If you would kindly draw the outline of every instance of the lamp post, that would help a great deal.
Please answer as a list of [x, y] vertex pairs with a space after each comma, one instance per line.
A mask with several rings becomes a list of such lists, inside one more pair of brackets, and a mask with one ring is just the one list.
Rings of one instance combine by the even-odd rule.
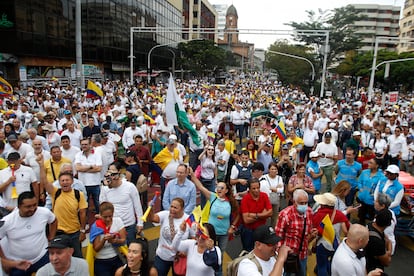
[[[314, 81], [315, 75], [315, 69], [313, 64], [309, 59], [299, 56], [294, 55], [281, 52], [269, 50], [267, 52], [280, 55], [289, 57], [298, 59], [303, 60], [309, 63], [311, 67], [312, 71], [312, 81]], [[314, 91], [313, 84], [311, 88], [311, 92], [313, 95], [313, 89]]]
[[75, 15], [75, 24], [76, 34], [75, 38], [76, 50], [76, 79], [77, 87], [79, 90], [83, 88], [84, 88], [82, 61], [82, 42], [81, 21], [81, 0], [76, 0]]
[[[149, 50], [147, 58], [147, 71], [148, 69], [147, 80], [148, 84], [150, 83], [151, 79], [151, 74], [149, 73], [151, 66], [151, 55], [154, 50], [161, 47], [168, 46], [184, 42], [187, 42], [197, 40], [203, 40], [205, 39], [197, 38], [195, 39], [185, 40], [169, 43], [164, 44], [156, 45]], [[175, 67], [175, 64], [174, 65]]]
[[[371, 72], [369, 85], [368, 90], [368, 99], [369, 103], [372, 100], [374, 83], [375, 77], [375, 72], [378, 67], [384, 63], [388, 62], [384, 62], [377, 65], [376, 63], [377, 61], [377, 55], [379, 44], [379, 43], [394, 44], [398, 42], [404, 41], [413, 44], [414, 42], [412, 41], [413, 40], [394, 37], [390, 37], [378, 36], [375, 40], [374, 53], [373, 60], [371, 68]], [[397, 62], [399, 61], [394, 61]]]

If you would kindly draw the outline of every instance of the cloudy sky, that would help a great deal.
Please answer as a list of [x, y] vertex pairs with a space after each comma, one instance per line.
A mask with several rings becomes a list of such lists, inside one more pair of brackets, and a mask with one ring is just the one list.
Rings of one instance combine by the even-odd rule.
[[[331, 9], [344, 6], [348, 4], [374, 4], [404, 6], [404, 0], [316, 0], [257, 0], [253, 1], [245, 0], [208, 0], [213, 4], [233, 4], [237, 9], [239, 20], [239, 29], [261, 29], [284, 30], [290, 30], [289, 26], [283, 25], [292, 21], [299, 22], [307, 21], [306, 10], [312, 10], [316, 11], [320, 8], [324, 10]], [[240, 40], [255, 43], [256, 48], [266, 48], [276, 40], [284, 37], [279, 36], [265, 35], [249, 35], [245, 34], [240, 36]]]

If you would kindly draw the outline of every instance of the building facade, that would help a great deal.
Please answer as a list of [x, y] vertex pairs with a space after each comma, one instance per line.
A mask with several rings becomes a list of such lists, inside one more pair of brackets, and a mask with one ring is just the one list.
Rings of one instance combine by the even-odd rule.
[[404, 6], [403, 11], [403, 15], [400, 21], [400, 27], [399, 38], [402, 40], [399, 45], [398, 46], [398, 51], [399, 53], [406, 52], [414, 52], [414, 43], [408, 43], [407, 39], [408, 40], [413, 40], [414, 42], [414, 0], [406, 0]]
[[[365, 19], [359, 21], [355, 21], [352, 27], [362, 38], [362, 47], [358, 50], [362, 52], [374, 50], [376, 36], [398, 37], [400, 12], [401, 8], [402, 7], [389, 5], [365, 4], [354, 4], [352, 5], [361, 15], [365, 16]], [[380, 44], [378, 49], [387, 49], [395, 51], [396, 46], [391, 44]]]
[[[0, 5], [0, 12], [2, 19], [0, 25], [0, 33], [2, 40], [0, 47], [0, 56], [8, 59], [0, 59], [0, 69], [8, 80], [16, 83], [20, 80], [21, 72], [25, 70], [28, 78], [42, 77], [48, 69], [55, 67], [62, 68], [62, 74], [67, 74], [71, 65], [75, 63], [75, 14], [76, 0], [1, 0]], [[82, 18], [82, 46], [83, 64], [94, 64], [104, 72], [106, 78], [129, 78], [130, 27], [167, 27], [182, 28], [182, 12], [169, 2], [164, 0], [81, 0]], [[134, 42], [135, 70], [146, 68], [147, 52], [155, 45], [181, 41], [181, 33], [165, 32], [167, 33], [148, 34], [138, 33], [134, 34]], [[161, 50], [155, 52], [152, 58], [153, 62], [162, 68], [168, 68], [171, 63], [171, 54]]]
[[183, 0], [183, 8], [182, 12], [183, 20], [183, 31], [182, 38], [186, 40], [190, 39], [205, 39], [212, 40], [217, 43], [217, 32], [213, 31], [210, 33], [200, 33], [196, 31], [199, 29], [213, 29], [217, 28], [217, 13], [213, 6], [206, 0]]
[[218, 39], [224, 40], [224, 31], [226, 24], [226, 16], [227, 10], [229, 6], [226, 4], [213, 4], [213, 6], [215, 9], [217, 13], [217, 27], [219, 30]]

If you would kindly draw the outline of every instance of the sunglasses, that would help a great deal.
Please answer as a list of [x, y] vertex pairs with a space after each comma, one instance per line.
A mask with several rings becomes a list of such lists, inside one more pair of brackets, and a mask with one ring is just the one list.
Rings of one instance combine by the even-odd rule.
[[218, 186], [215, 188], [218, 190], [224, 190], [225, 188], [226, 187]]

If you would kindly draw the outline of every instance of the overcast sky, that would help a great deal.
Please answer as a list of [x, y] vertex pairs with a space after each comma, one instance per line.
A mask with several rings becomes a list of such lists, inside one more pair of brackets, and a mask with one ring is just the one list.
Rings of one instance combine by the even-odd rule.
[[[208, 0], [212, 4], [233, 4], [237, 10], [239, 21], [238, 25], [239, 29], [261, 29], [284, 30], [290, 30], [289, 26], [283, 25], [292, 21], [299, 22], [307, 21], [306, 10], [312, 10], [316, 11], [320, 8], [324, 10], [345, 6], [348, 4], [370, 4], [393, 5], [402, 7], [404, 4], [404, 0], [319, 0], [257, 0], [253, 1], [245, 0]], [[255, 43], [255, 47], [266, 49], [276, 40], [284, 38], [280, 36], [266, 35], [249, 35], [245, 34], [240, 36], [240, 40]]]

